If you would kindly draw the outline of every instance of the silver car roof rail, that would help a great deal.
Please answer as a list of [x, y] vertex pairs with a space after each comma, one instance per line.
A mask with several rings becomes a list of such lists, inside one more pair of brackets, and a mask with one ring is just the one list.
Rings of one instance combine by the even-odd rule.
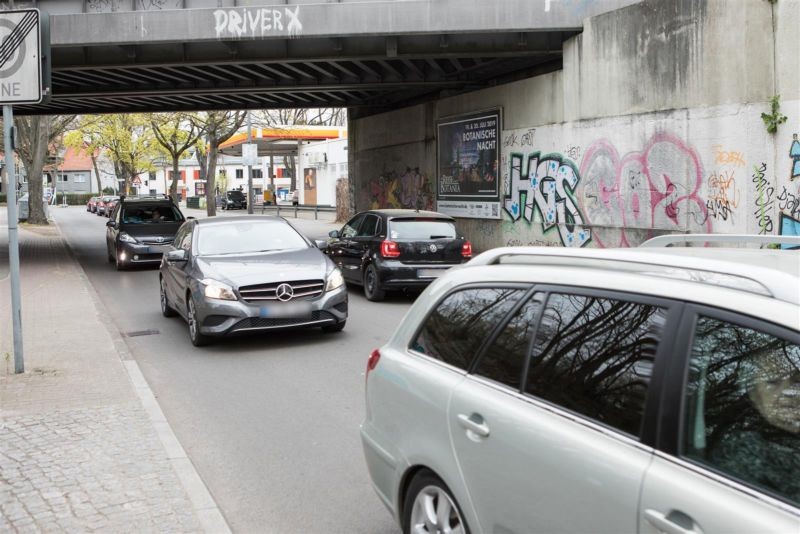
[[658, 277], [685, 280], [730, 288], [775, 298], [787, 302], [800, 305], [800, 277], [796, 273], [773, 267], [710, 258], [654, 251], [652, 247], [647, 251], [636, 248], [612, 249], [596, 249], [557, 247], [501, 247], [481, 253], [465, 264], [465, 267], [493, 265], [539, 265], [593, 268], [648, 275]]
[[761, 235], [745, 234], [669, 234], [651, 238], [638, 246], [642, 248], [652, 248], [669, 246], [674, 244], [687, 243], [742, 243], [765, 244], [782, 244], [800, 247], [800, 236]]

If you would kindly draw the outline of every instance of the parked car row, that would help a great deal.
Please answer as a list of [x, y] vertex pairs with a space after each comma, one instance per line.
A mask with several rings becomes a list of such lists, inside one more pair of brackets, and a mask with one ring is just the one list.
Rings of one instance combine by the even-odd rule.
[[109, 217], [111, 212], [119, 200], [119, 196], [108, 195], [104, 196], [91, 197], [87, 203], [87, 211], [99, 215], [97, 216], [103, 215]]

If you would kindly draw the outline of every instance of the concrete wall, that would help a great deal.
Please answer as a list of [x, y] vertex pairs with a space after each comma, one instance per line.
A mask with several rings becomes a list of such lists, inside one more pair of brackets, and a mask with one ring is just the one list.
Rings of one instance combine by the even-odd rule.
[[[800, 2], [744, 0], [650, 0], [587, 20], [583, 33], [565, 44], [563, 71], [351, 122], [355, 166], [353, 174], [357, 208], [434, 206], [436, 162], [435, 123], [441, 117], [500, 106], [503, 110], [502, 162], [504, 193], [503, 221], [460, 219], [458, 225], [479, 250], [509, 244], [588, 246], [632, 246], [653, 235], [668, 232], [702, 231], [793, 234], [800, 231], [800, 142], [793, 137], [800, 132]], [[774, 94], [781, 94], [781, 113], [789, 118], [774, 135], [768, 134], [761, 118]]]

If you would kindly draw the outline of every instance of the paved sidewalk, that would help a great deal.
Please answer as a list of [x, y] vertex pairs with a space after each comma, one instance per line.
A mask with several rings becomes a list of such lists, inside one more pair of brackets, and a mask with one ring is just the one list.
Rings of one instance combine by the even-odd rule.
[[[226, 532], [228, 527], [163, 416], [135, 361], [123, 361], [124, 344], [103, 314], [104, 309], [55, 226], [40, 228], [22, 227], [20, 234], [24, 344], [26, 374], [13, 375], [9, 279], [0, 279], [0, 532], [14, 531], [23, 532]], [[0, 232], [0, 247], [7, 248], [7, 232]], [[5, 208], [0, 208], [0, 225], [5, 226]]]

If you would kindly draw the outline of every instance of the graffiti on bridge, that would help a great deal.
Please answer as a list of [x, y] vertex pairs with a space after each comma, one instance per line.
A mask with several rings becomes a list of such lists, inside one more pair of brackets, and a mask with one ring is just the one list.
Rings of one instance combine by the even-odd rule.
[[419, 168], [407, 167], [401, 175], [394, 171], [383, 172], [377, 179], [372, 179], [367, 183], [366, 192], [368, 196], [366, 204], [370, 209], [391, 208], [401, 208], [434, 210], [434, 197], [430, 181], [426, 175], [420, 172]]
[[584, 181], [581, 207], [587, 222], [592, 228], [595, 243], [601, 247], [629, 246], [636, 245], [635, 238], [652, 236], [654, 230], [707, 232], [712, 230], [706, 203], [698, 196], [703, 177], [701, 160], [696, 152], [677, 136], [666, 132], [653, 135], [641, 151], [634, 151], [621, 156], [614, 145], [608, 140], [599, 140], [585, 150], [580, 169], [580, 175]]
[[798, 135], [796, 132], [793, 136], [793, 140], [791, 145], [789, 154], [792, 161], [790, 180], [793, 180], [800, 177], [800, 140], [798, 140]]
[[576, 166], [573, 162], [557, 154], [543, 154], [535, 151], [526, 157], [520, 153], [510, 154], [509, 177], [504, 202], [504, 209], [514, 222], [523, 217], [528, 223], [533, 223], [535, 211], [539, 213], [544, 233], [556, 228], [563, 246], [581, 247], [587, 244], [592, 238], [591, 230], [584, 227], [584, 220], [575, 200], [574, 193], [580, 179]]
[[765, 235], [772, 232], [774, 227], [771, 214], [775, 201], [773, 196], [775, 188], [771, 186], [766, 176], [767, 164], [762, 162], [759, 166], [754, 166], [754, 172], [752, 176], [752, 181], [756, 187], [755, 209], [754, 214], [757, 220], [759, 228], [759, 234]]

